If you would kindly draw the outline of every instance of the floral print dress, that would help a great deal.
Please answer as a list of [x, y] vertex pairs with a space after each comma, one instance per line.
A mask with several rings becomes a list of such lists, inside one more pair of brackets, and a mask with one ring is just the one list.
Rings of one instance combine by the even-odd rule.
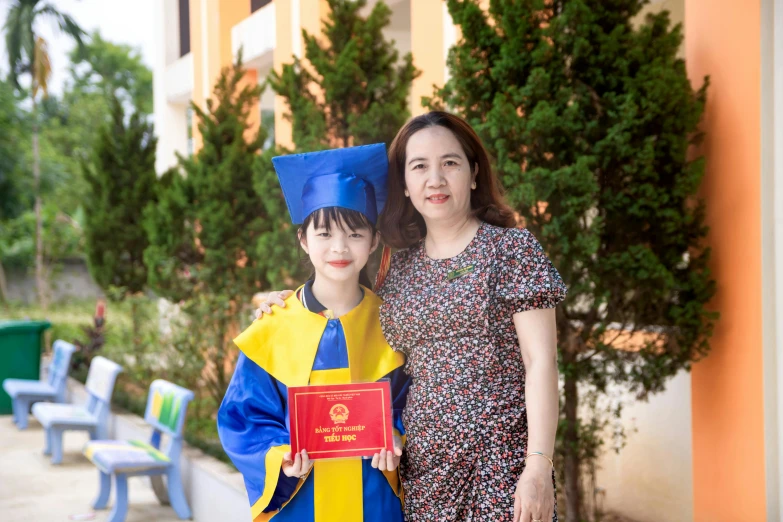
[[394, 254], [389, 272], [378, 293], [384, 300], [381, 310], [381, 323], [388, 343], [408, 356], [405, 370], [413, 379], [403, 417], [407, 438], [401, 466], [405, 497], [406, 520], [410, 522], [429, 521], [513, 521], [513, 495], [524, 464], [527, 441], [524, 367], [512, 315], [521, 311], [555, 307], [567, 295], [564, 283], [533, 235], [525, 229], [505, 229], [482, 223], [474, 239], [463, 252], [450, 259], [434, 260], [427, 256], [423, 243]]

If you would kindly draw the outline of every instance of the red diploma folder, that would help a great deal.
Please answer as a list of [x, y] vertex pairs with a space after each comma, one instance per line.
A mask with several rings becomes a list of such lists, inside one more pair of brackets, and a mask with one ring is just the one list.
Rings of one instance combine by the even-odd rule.
[[289, 416], [292, 454], [305, 449], [311, 459], [320, 459], [371, 456], [383, 449], [393, 451], [393, 441], [390, 385], [387, 380], [371, 383], [288, 387]]

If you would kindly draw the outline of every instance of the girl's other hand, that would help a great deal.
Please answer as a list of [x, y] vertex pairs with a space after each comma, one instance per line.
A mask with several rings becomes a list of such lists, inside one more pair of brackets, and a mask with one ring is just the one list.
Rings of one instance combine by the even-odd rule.
[[381, 450], [381, 452], [374, 455], [372, 461], [372, 467], [384, 471], [394, 471], [399, 465], [401, 456], [403, 451], [402, 448], [402, 440], [396, 435], [394, 435], [394, 448], [393, 452], [390, 452], [385, 449]]
[[290, 451], [283, 456], [282, 471], [288, 477], [300, 478], [307, 474], [314, 463], [309, 458], [307, 453], [304, 449], [299, 453], [297, 453], [293, 459]]
[[260, 320], [265, 315], [272, 315], [273, 311], [272, 306], [277, 306], [283, 308], [287, 307], [284, 301], [293, 293], [293, 290], [284, 290], [282, 291], [270, 291], [264, 301], [255, 312], [255, 316], [256, 320]]

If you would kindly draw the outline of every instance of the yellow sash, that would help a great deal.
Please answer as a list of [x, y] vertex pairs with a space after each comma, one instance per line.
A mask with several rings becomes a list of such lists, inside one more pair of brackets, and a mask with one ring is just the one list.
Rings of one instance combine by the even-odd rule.
[[[274, 315], [255, 322], [234, 340], [243, 353], [273, 377], [287, 386], [296, 386], [324, 384], [342, 384], [354, 382], [374, 382], [404, 364], [404, 356], [392, 350], [381, 332], [378, 310], [382, 300], [365, 287], [363, 300], [356, 308], [339, 318], [345, 334], [350, 368], [329, 370], [311, 371], [319, 343], [327, 324], [327, 319], [306, 309], [296, 296], [296, 292], [286, 300], [286, 308], [275, 309]], [[363, 518], [363, 494], [362, 463], [360, 458], [321, 460], [315, 461], [314, 504], [314, 522], [360, 522]], [[399, 484], [396, 472], [385, 473], [395, 493], [399, 493]], [[265, 506], [259, 506], [258, 512]]]

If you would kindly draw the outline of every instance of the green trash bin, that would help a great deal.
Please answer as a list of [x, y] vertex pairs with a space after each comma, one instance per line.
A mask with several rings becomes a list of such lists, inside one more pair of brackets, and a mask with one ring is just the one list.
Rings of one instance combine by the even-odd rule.
[[[40, 379], [40, 368], [41, 352], [43, 341], [43, 332], [52, 326], [48, 321], [8, 321], [0, 323], [0, 384], [5, 378]], [[11, 399], [0, 386], [0, 414], [12, 414], [12, 409]]]

